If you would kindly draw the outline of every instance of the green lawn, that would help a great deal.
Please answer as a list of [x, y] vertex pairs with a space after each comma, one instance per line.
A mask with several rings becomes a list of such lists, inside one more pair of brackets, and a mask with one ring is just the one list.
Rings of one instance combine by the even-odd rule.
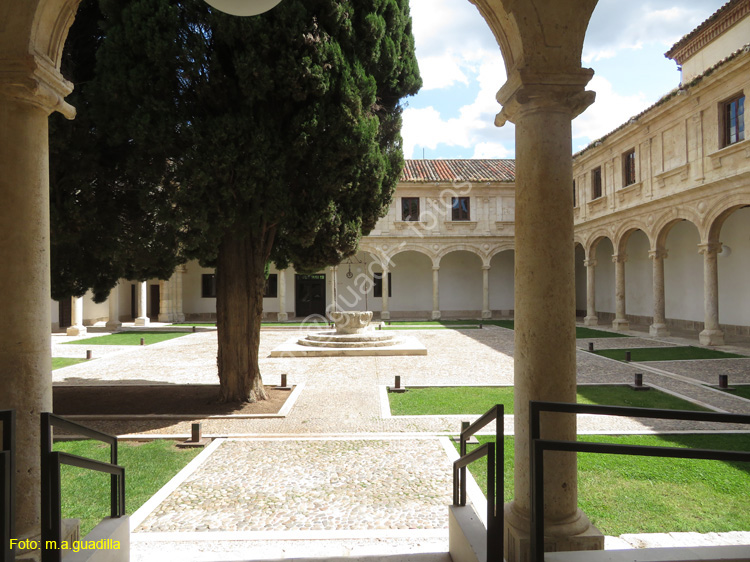
[[78, 340], [65, 343], [76, 345], [139, 345], [142, 337], [145, 341], [145, 345], [149, 345], [168, 340], [187, 335], [189, 333], [183, 331], [179, 332], [159, 331], [160, 332], [138, 331], [129, 331], [127, 332], [120, 332], [109, 335], [95, 337], [82, 340]]
[[463, 330], [470, 329], [479, 329], [479, 325], [451, 325], [447, 326], [439, 325], [428, 325], [399, 325], [383, 326], [381, 330], [436, 330], [459, 329]]
[[[388, 393], [392, 415], [481, 415], [497, 404], [503, 404], [506, 414], [512, 414], [514, 405], [513, 394], [513, 387], [431, 387], [427, 388], [412, 388], [403, 393]], [[671, 409], [681, 409], [705, 411], [704, 408], [654, 389], [647, 391], [636, 391], [624, 385], [583, 385], [578, 387], [577, 402], [584, 404], [599, 404]]]
[[[605, 534], [615, 536], [626, 533], [685, 532], [713, 532], [750, 531], [750, 512], [747, 508], [747, 499], [750, 495], [750, 465], [746, 463], [641, 457], [584, 453], [578, 455], [579, 504], [595, 526]], [[750, 434], [715, 434], [711, 435], [698, 435], [578, 436], [583, 441], [658, 446], [670, 446], [750, 451]], [[504, 502], [511, 501], [513, 494], [513, 438], [505, 438], [505, 479]], [[486, 491], [486, 459], [470, 464], [470, 470], [481, 488]], [[478, 436], [479, 443], [490, 441], [492, 437]]]
[[[177, 449], [172, 441], [162, 439], [144, 443], [120, 442], [118, 446], [118, 464], [125, 467], [126, 497], [126, 510], [129, 515], [133, 513], [201, 451], [197, 449]], [[62, 488], [62, 513], [64, 518], [81, 518], [81, 537], [87, 534], [101, 519], [109, 515], [109, 475], [64, 465], [61, 470]], [[62, 442], [55, 443], [54, 450], [109, 462], [109, 445], [87, 440]]]
[[577, 326], [576, 329], [576, 339], [599, 338], [613, 338], [632, 337], [624, 334], [610, 332], [583, 327]]
[[616, 349], [601, 350], [593, 352], [599, 355], [613, 359], [624, 361], [626, 351], [631, 351], [631, 360], [639, 362], [652, 361], [665, 361], [686, 360], [709, 359], [743, 358], [746, 356], [709, 349], [691, 346], [680, 347], [652, 348]]
[[733, 391], [727, 391], [734, 395], [750, 400], [750, 385], [732, 385], [731, 380], [729, 385], [737, 389]]
[[87, 361], [86, 359], [78, 358], [62, 358], [52, 357], [52, 370], [58, 369], [64, 367]]

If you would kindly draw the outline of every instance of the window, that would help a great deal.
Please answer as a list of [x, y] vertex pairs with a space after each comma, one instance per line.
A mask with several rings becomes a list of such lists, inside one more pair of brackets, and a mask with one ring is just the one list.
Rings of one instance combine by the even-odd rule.
[[264, 298], [277, 298], [278, 294], [278, 274], [270, 274], [266, 280], [264, 292]]
[[722, 104], [723, 134], [722, 143], [722, 147], [725, 147], [745, 139], [744, 128], [744, 95], [740, 95]]
[[635, 149], [631, 149], [623, 154], [622, 158], [623, 172], [623, 187], [636, 183], [636, 164]]
[[[373, 273], [373, 293], [374, 297], [382, 297], [382, 282], [383, 280], [382, 273]], [[392, 297], [392, 277], [390, 271], [388, 274], [388, 297]]]
[[596, 167], [592, 172], [592, 199], [596, 199], [602, 197], [602, 174], [601, 167]]
[[452, 221], [470, 221], [470, 197], [452, 197]]
[[202, 274], [202, 298], [216, 298], [216, 283], [215, 274]]
[[402, 221], [420, 221], [419, 197], [401, 197], [402, 207]]
[[577, 207], [577, 199], [576, 186], [576, 182], [577, 181], [573, 180], [573, 203], [574, 207]]

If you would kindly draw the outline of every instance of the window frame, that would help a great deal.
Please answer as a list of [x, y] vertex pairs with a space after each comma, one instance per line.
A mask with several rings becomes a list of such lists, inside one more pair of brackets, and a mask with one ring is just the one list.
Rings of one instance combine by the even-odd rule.
[[602, 170], [601, 165], [591, 170], [592, 188], [591, 192], [592, 194], [592, 200], [600, 199], [603, 195], [603, 187]]
[[[401, 220], [404, 222], [420, 222], [420, 197], [401, 197]], [[407, 213], [406, 205], [408, 204], [410, 213], [413, 209], [413, 205], [416, 205], [416, 215], [408, 214]]]
[[636, 156], [635, 147], [622, 154], [622, 166], [623, 188], [637, 183]]
[[203, 273], [201, 277], [201, 298], [216, 298], [216, 274]]
[[[744, 106], [745, 96], [743, 91], [720, 103], [720, 131], [721, 149], [745, 140], [744, 119]], [[731, 118], [731, 107], [737, 103], [737, 108], [734, 119]], [[734, 136], [732, 134], [732, 120], [736, 127]]]
[[[373, 272], [373, 298], [382, 298], [382, 278], [383, 280], [382, 272]], [[388, 298], [392, 297], [392, 273], [388, 271]]]
[[[451, 220], [457, 222], [471, 221], [471, 212], [470, 197], [467, 196], [451, 197]], [[462, 202], [466, 202], [465, 209], [462, 209]]]

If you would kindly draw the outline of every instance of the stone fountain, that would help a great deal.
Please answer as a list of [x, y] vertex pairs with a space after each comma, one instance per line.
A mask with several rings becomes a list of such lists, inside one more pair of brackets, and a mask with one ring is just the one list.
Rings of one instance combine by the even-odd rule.
[[309, 334], [303, 338], [295, 338], [278, 347], [271, 352], [271, 357], [292, 356], [335, 356], [380, 355], [426, 355], [426, 349], [414, 336], [402, 336], [390, 331], [375, 330], [371, 323], [373, 311], [341, 311], [327, 314], [334, 323], [336, 329]]

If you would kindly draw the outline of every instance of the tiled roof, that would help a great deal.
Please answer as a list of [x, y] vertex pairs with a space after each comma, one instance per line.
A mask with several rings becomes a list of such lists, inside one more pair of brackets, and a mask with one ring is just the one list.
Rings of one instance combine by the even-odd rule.
[[401, 178], [401, 182], [442, 182], [465, 181], [488, 182], [515, 182], [515, 160], [509, 159], [423, 159], [421, 160], [405, 160], [405, 165]]
[[680, 65], [703, 47], [750, 13], [750, 0], [730, 0], [692, 31], [679, 40], [664, 56], [675, 61]]

